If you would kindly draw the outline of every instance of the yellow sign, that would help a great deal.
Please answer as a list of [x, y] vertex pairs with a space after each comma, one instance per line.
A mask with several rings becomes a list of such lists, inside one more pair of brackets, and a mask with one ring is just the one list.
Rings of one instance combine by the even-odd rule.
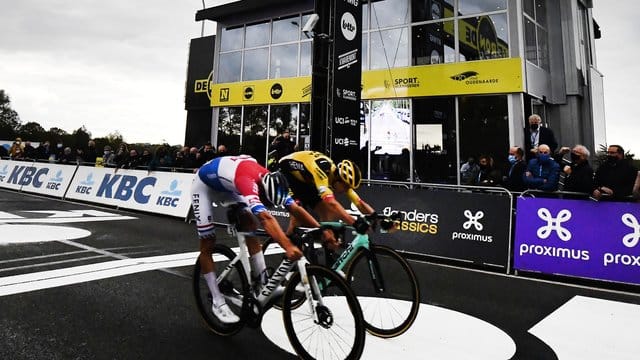
[[445, 64], [429, 65], [371, 71], [364, 73], [362, 78], [363, 84], [362, 99], [396, 98], [451, 95], [502, 93], [523, 92], [522, 66], [520, 58], [501, 59]]
[[[453, 95], [507, 93], [523, 92], [522, 62], [520, 58], [506, 58], [501, 59], [406, 67], [362, 72], [362, 99], [398, 98]], [[235, 83], [215, 84], [210, 85], [212, 106], [229, 106], [310, 102], [311, 98], [311, 77], [298, 77]]]
[[311, 77], [298, 77], [296, 78], [284, 78], [268, 80], [260, 80], [245, 82], [217, 84], [212, 84], [211, 89], [211, 106], [226, 106], [285, 103], [310, 102], [311, 98]]

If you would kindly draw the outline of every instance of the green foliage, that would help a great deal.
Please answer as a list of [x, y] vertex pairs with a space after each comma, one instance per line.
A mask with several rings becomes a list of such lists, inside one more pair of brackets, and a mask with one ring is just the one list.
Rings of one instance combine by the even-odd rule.
[[11, 108], [10, 98], [5, 92], [4, 90], [0, 89], [0, 139], [14, 139], [16, 136], [20, 127], [20, 120], [17, 112]]

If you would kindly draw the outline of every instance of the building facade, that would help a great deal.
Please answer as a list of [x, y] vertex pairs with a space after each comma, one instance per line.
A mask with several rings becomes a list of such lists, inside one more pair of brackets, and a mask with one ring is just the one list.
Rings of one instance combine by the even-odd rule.
[[[524, 127], [530, 114], [541, 114], [544, 124], [553, 130], [561, 145], [570, 146], [580, 143], [592, 149], [605, 142], [602, 77], [596, 69], [594, 50], [594, 28], [589, 0], [382, 0], [362, 2], [362, 80], [359, 152], [352, 157], [362, 164], [365, 178], [386, 180], [460, 184], [460, 166], [469, 157], [492, 155], [497, 167], [505, 166], [509, 145], [524, 145]], [[265, 164], [270, 143], [286, 127], [302, 149], [309, 149], [311, 121], [327, 121], [311, 118], [310, 105], [314, 35], [301, 29], [314, 11], [314, 1], [271, 0], [267, 1], [245, 0], [199, 11], [195, 19], [217, 21], [217, 31], [213, 60], [213, 74], [210, 85], [212, 143], [224, 144], [233, 152], [249, 153]]]

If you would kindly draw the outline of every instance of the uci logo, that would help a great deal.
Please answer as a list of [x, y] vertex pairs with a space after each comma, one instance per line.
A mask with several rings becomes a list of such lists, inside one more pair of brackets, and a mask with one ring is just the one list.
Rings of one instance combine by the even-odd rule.
[[341, 28], [343, 36], [346, 40], [351, 41], [356, 37], [357, 29], [357, 24], [355, 19], [353, 15], [349, 12], [345, 12], [341, 18]]
[[549, 210], [545, 208], [540, 208], [537, 213], [539, 218], [547, 222], [547, 225], [539, 228], [537, 231], [537, 236], [541, 239], [546, 239], [550, 236], [553, 231], [555, 231], [560, 240], [565, 241], [565, 242], [570, 240], [572, 235], [570, 231], [565, 228], [561, 226], [562, 223], [568, 221], [572, 215], [570, 211], [565, 209], [561, 210], [556, 218], [552, 217], [552, 216]]

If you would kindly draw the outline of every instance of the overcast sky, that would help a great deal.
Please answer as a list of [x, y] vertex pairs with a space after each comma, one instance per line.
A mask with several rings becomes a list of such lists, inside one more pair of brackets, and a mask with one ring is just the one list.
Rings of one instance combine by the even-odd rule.
[[[201, 24], [194, 21], [196, 11], [202, 8], [202, 0], [82, 0], [78, 1], [62, 0], [0, 0], [0, 86], [11, 98], [12, 106], [20, 115], [22, 122], [36, 121], [46, 129], [55, 126], [70, 132], [84, 125], [97, 138], [119, 130], [127, 142], [140, 142], [181, 144], [184, 139], [186, 117], [184, 99], [189, 39], [200, 36]], [[596, 40], [597, 68], [604, 76], [605, 106], [608, 142], [620, 144], [640, 156], [639, 125], [637, 111], [633, 103], [638, 101], [638, 86], [632, 75], [636, 70], [635, 64], [640, 57], [640, 46], [636, 38], [640, 31], [640, 23], [634, 19], [636, 12], [619, 10], [635, 8], [636, 0], [618, 0], [613, 7], [611, 1], [594, 0], [594, 15], [602, 30], [602, 38]], [[206, 22], [205, 35], [213, 34], [213, 22]], [[207, 0], [206, 7], [226, 2]]]

